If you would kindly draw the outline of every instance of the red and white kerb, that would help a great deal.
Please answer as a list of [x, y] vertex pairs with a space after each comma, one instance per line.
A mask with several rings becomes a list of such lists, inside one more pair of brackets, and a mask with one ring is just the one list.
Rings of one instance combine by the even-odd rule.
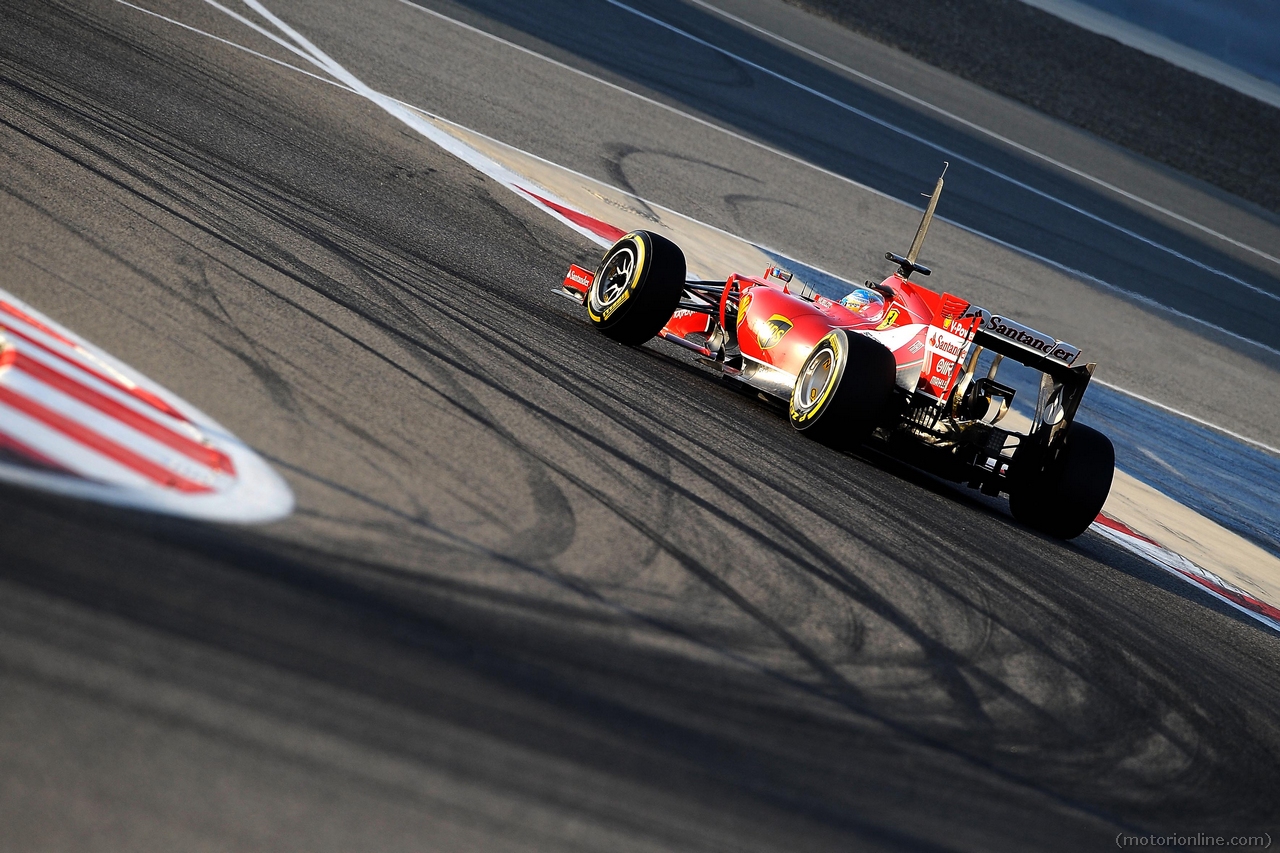
[[0, 290], [0, 481], [118, 505], [211, 520], [249, 523], [282, 518], [292, 510], [293, 498], [286, 484], [260, 458], [220, 426], [178, 398], [8, 294]]
[[1143, 558], [1179, 578], [1200, 588], [1216, 598], [1275, 630], [1280, 631], [1280, 609], [1203, 568], [1180, 554], [1133, 530], [1121, 521], [1101, 513], [1093, 524], [1092, 529], [1123, 548]]

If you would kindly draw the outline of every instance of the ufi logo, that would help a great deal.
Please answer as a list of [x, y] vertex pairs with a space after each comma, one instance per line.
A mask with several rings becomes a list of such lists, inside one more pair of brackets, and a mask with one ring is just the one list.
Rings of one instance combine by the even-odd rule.
[[778, 344], [794, 325], [790, 320], [778, 314], [774, 314], [756, 329], [758, 342], [762, 350], [768, 349]]

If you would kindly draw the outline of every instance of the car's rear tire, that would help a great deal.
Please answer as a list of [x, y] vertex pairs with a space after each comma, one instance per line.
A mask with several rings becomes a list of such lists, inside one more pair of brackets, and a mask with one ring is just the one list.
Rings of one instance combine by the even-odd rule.
[[675, 243], [660, 235], [645, 231], [635, 231], [621, 237], [605, 255], [587, 292], [586, 306], [592, 323], [605, 335], [625, 345], [637, 346], [654, 337], [667, 323], [678, 306], [685, 286], [686, 267], [683, 252]]
[[1054, 538], [1071, 539], [1082, 534], [1100, 513], [1109, 493], [1114, 474], [1114, 446], [1104, 434], [1087, 426], [1073, 423], [1069, 426], [1062, 451], [1057, 458], [1046, 463], [1033, 456], [1031, 447], [1015, 453], [1010, 473], [1010, 509], [1015, 519]]
[[891, 352], [878, 342], [859, 334], [848, 335], [837, 328], [822, 338], [808, 356], [793, 386], [789, 414], [792, 427], [820, 442], [837, 449], [851, 449], [866, 440], [882, 419], [892, 399], [896, 373], [896, 362]]

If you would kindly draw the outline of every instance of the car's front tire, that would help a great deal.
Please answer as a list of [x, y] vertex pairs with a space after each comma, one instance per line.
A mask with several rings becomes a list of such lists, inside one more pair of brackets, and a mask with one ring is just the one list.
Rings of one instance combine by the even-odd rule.
[[605, 335], [623, 344], [637, 346], [654, 337], [667, 323], [678, 306], [685, 287], [686, 264], [684, 254], [675, 243], [660, 235], [645, 231], [635, 231], [623, 236], [606, 253], [587, 292], [586, 305], [591, 322]]

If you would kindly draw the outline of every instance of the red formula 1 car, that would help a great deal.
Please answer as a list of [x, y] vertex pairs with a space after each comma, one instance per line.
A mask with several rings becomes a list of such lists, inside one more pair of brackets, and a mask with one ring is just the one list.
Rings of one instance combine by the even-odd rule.
[[[940, 177], [907, 256], [885, 254], [899, 269], [880, 284], [867, 283], [836, 302], [798, 283], [783, 269], [771, 268], [761, 277], [733, 274], [725, 281], [687, 280], [684, 255], [677, 245], [657, 234], [640, 230], [623, 236], [604, 256], [595, 272], [572, 266], [564, 282], [563, 293], [586, 307], [591, 322], [606, 336], [635, 347], [657, 336], [696, 352], [725, 375], [787, 405], [792, 427], [830, 446], [845, 450], [868, 441], [909, 463], [990, 494], [1009, 493], [1011, 513], [1022, 522], [1054, 537], [1071, 538], [1081, 534], [1098, 515], [1110, 490], [1114, 468], [1114, 447], [1104, 435], [1073, 420], [1096, 364], [1078, 364], [1080, 349], [948, 293], [938, 294], [910, 280], [912, 274], [931, 274], [917, 259], [943, 187]], [[1019, 432], [997, 426], [1008, 413], [1016, 390], [996, 379], [1004, 358], [1039, 372], [1038, 396], [1029, 431]]]

